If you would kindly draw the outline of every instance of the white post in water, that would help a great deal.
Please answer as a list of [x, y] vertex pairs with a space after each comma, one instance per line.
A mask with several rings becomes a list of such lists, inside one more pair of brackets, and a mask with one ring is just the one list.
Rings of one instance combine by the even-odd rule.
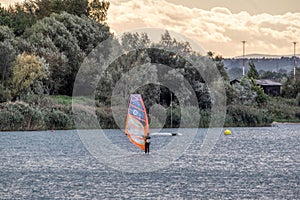
[[293, 42], [294, 46], [294, 80], [296, 80], [296, 46], [297, 42]]
[[244, 59], [245, 55], [245, 45], [246, 41], [242, 41], [243, 45], [243, 77], [245, 74], [245, 57]]

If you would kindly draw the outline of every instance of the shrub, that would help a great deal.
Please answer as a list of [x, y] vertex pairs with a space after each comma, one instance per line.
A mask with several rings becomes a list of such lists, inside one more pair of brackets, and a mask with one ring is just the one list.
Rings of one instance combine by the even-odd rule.
[[211, 111], [209, 110], [200, 110], [200, 115], [199, 128], [207, 128], [209, 126], [211, 118]]
[[5, 131], [20, 130], [24, 122], [24, 118], [22, 114], [18, 111], [11, 111], [4, 108], [5, 109], [1, 109], [0, 118], [0, 129], [1, 131]]
[[46, 128], [51, 129], [68, 129], [73, 127], [72, 119], [65, 113], [59, 110], [53, 109], [48, 109], [44, 110], [44, 119], [46, 126]]
[[225, 121], [225, 126], [265, 126], [271, 124], [273, 120], [273, 116], [266, 110], [262, 109], [258, 109], [254, 107], [237, 105], [232, 105], [227, 107], [227, 115]]
[[72, 115], [76, 124], [76, 128], [83, 129], [90, 129], [97, 128], [97, 125], [93, 124], [95, 123], [94, 118], [95, 118], [94, 113], [95, 112], [93, 107], [84, 106], [80, 104], [74, 104], [73, 106], [73, 110], [75, 111]]
[[101, 128], [110, 128], [108, 129], [115, 128], [119, 128], [115, 122], [112, 112], [113, 111], [109, 108], [99, 108], [96, 110], [96, 114], [98, 118], [99, 124]]
[[289, 99], [278, 97], [274, 98], [270, 98], [270, 101], [266, 107], [268, 109], [269, 113], [273, 115], [274, 116], [274, 120], [283, 122], [286, 121], [299, 121], [298, 114], [296, 113], [300, 113], [300, 107], [297, 105], [296, 104], [295, 99]]
[[22, 115], [24, 119], [22, 125], [18, 128], [21, 128], [25, 130], [32, 130], [39, 129], [43, 128], [44, 124], [43, 115], [39, 107], [34, 107], [22, 102], [13, 102], [15, 103], [11, 103], [7, 104], [7, 109], [12, 112], [16, 113], [20, 113]]

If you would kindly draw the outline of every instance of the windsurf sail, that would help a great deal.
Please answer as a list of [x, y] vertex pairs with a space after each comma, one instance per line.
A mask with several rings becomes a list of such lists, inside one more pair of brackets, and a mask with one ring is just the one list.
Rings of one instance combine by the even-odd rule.
[[149, 127], [147, 114], [146, 109], [144, 103], [140, 94], [131, 94], [130, 99], [126, 121], [126, 123], [125, 132], [131, 142], [138, 147], [143, 150], [145, 150], [144, 138], [147, 134], [149, 131]]

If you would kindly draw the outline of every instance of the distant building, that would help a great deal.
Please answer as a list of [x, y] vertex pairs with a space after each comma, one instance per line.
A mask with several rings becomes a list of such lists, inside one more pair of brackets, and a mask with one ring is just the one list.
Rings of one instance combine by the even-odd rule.
[[[281, 92], [281, 88], [282, 84], [278, 82], [275, 82], [271, 80], [267, 79], [262, 79], [258, 80], [255, 80], [257, 85], [260, 85], [263, 89], [265, 94], [267, 94], [271, 96], [280, 96]], [[241, 81], [238, 79], [234, 79], [230, 81], [231, 86], [238, 83], [239, 85]]]
[[271, 96], [280, 96], [281, 92], [281, 88], [282, 84], [278, 82], [275, 82], [271, 80], [265, 79], [259, 79], [261, 80], [256, 80], [256, 84], [261, 86], [263, 88], [264, 92], [265, 93]]

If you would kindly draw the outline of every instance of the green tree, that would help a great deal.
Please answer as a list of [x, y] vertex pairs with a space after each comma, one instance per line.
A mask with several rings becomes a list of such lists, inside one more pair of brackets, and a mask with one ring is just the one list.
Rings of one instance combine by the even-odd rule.
[[258, 73], [254, 64], [253, 61], [250, 61], [249, 64], [250, 68], [248, 72], [247, 71], [247, 75], [249, 78], [258, 79], [259, 79], [259, 73]]
[[148, 33], [140, 33], [142, 34], [136, 33], [131, 33], [127, 32], [129, 33], [124, 33], [121, 37], [121, 43], [125, 51], [126, 50], [130, 50], [141, 49], [148, 48], [151, 46], [151, 42], [147, 34]]
[[28, 10], [24, 7], [22, 3], [17, 3], [13, 6], [11, 6], [8, 8], [9, 18], [10, 18], [8, 26], [13, 29], [16, 36], [21, 36], [27, 28], [28, 28], [33, 25], [36, 21], [36, 19], [34, 15]]
[[[105, 25], [96, 22], [87, 17], [80, 17], [64, 12], [60, 14], [53, 13], [50, 17], [46, 17], [40, 20], [29, 29], [27, 29], [23, 36], [25, 42], [22, 42], [22, 50], [39, 56], [45, 58], [45, 59], [49, 65], [49, 71], [52, 73], [49, 81], [50, 94], [57, 94], [72, 95], [74, 81], [78, 70], [85, 56], [90, 53], [92, 49], [96, 47], [101, 42], [105, 40], [112, 35], [109, 31], [109, 27]], [[106, 49], [102, 54], [108, 54]]]
[[39, 58], [33, 55], [29, 55], [29, 54], [24, 53], [16, 57], [17, 58], [15, 64], [13, 68], [13, 75], [12, 82], [13, 94], [15, 98], [18, 97], [23, 97], [30, 93], [37, 94], [42, 94], [44, 93], [46, 88], [45, 88], [43, 83], [48, 77], [48, 69], [46, 64]]
[[254, 64], [253, 61], [250, 61], [249, 64], [250, 68], [247, 74], [247, 76], [250, 80], [251, 84], [251, 90], [255, 91], [257, 95], [255, 98], [255, 100], [258, 106], [264, 106], [268, 99], [268, 97], [264, 92], [262, 87], [258, 85], [257, 85], [255, 80], [260, 78], [259, 73], [258, 73]]
[[[73, 85], [76, 74], [83, 59], [85, 55], [78, 45], [78, 41], [67, 28], [65, 25], [56, 19], [57, 14], [52, 14], [51, 17], [47, 17], [39, 21], [24, 33], [24, 37], [28, 42], [30, 48], [29, 52], [35, 51], [48, 50], [52, 52], [60, 54], [59, 60], [63, 62], [64, 66], [59, 66], [55, 65], [55, 67], [59, 67], [59, 69], [55, 69], [51, 67], [50, 71], [62, 71], [63, 73], [59, 75], [58, 80], [61, 86], [57, 92], [61, 94], [68, 95], [72, 95]], [[53, 77], [52, 73], [51, 77], [57, 80], [57, 77]], [[42, 52], [44, 54], [48, 52]], [[54, 58], [51, 55], [50, 58]], [[55, 75], [58, 75], [56, 72]]]
[[286, 73], [274, 72], [270, 71], [266, 71], [261, 75], [261, 79], [268, 79], [275, 80], [280, 82], [284, 79], [287, 78], [287, 74]]
[[14, 48], [9, 42], [5, 41], [4, 42], [0, 42], [0, 54], [1, 60], [0, 65], [1, 73], [0, 71], [1, 77], [2, 86], [6, 87], [7, 86], [6, 82], [9, 76], [10, 76], [10, 72], [12, 64], [15, 58], [15, 55], [16, 53]]
[[257, 94], [256, 92], [252, 90], [252, 84], [250, 79], [246, 77], [244, 77], [241, 81], [241, 83], [239, 84], [235, 84], [234, 83], [233, 88], [235, 91], [235, 97], [233, 101], [234, 104], [243, 105], [255, 105]]
[[2, 7], [1, 2], [0, 5], [0, 26], [5, 26], [12, 27], [13, 20], [12, 19], [9, 12], [8, 12], [6, 8]]
[[262, 87], [256, 84], [255, 80], [252, 79], [252, 90], [254, 90], [257, 94], [256, 98], [255, 99], [258, 105], [259, 106], [263, 106], [267, 103], [268, 97], [268, 95], [264, 93], [264, 91]]
[[165, 49], [167, 51], [177, 52], [181, 52], [183, 54], [187, 54], [187, 55], [192, 53], [193, 51], [193, 50], [189, 42], [185, 41], [179, 41], [172, 37], [170, 33], [167, 31], [165, 31], [161, 36], [161, 38], [159, 42], [154, 44], [153, 46], [156, 47]]
[[7, 40], [11, 43], [13, 43], [15, 39], [15, 36], [12, 29], [7, 26], [0, 26], [0, 41], [2, 42], [6, 40]]
[[60, 14], [54, 14], [53, 17], [58, 21], [62, 23], [70, 33], [73, 36], [77, 39], [77, 43], [80, 49], [86, 53], [84, 54], [86, 54], [90, 53], [92, 49], [93, 49], [100, 43], [105, 40], [110, 36], [112, 35], [109, 31], [109, 27], [106, 25], [101, 24], [96, 22], [95, 21], [83, 16], [81, 17], [76, 16], [65, 12], [64, 12]]
[[210, 51], [206, 54], [210, 57], [209, 58], [213, 60], [217, 67], [221, 75], [225, 81], [229, 81], [229, 77], [224, 67], [224, 63], [221, 61], [223, 60], [222, 56], [218, 55], [214, 55], [216, 54]]
[[16, 52], [15, 47], [16, 43], [14, 35], [11, 29], [6, 26], [0, 26], [0, 56], [1, 60], [0, 65], [0, 71], [2, 87], [6, 87], [7, 85], [7, 81], [11, 74], [11, 70], [13, 62], [14, 61], [16, 56]]
[[82, 16], [82, 15], [87, 16], [88, 16], [88, 11], [89, 9], [87, 0], [27, 0], [23, 2], [23, 6], [27, 9], [25, 10], [30, 10], [37, 20], [38, 19], [43, 19], [44, 17], [48, 17], [52, 14], [55, 13], [59, 14], [62, 12], [67, 12], [73, 15]]
[[89, 12], [89, 5], [88, 0], [64, 0], [64, 6], [65, 10], [62, 10], [70, 14], [75, 15], [80, 17], [83, 16], [88, 16]]
[[286, 98], [296, 98], [296, 97], [300, 91], [300, 80], [296, 79], [295, 81], [294, 79], [289, 77], [286, 82], [285, 81], [282, 87], [282, 96]]
[[[140, 42], [144, 40], [148, 41], [147, 36], [139, 37], [142, 35], [128, 33], [124, 34], [121, 40], [123, 50], [138, 49], [135, 51], [131, 51], [123, 55], [110, 64], [99, 84], [96, 97], [100, 102], [110, 104], [110, 96], [114, 88], [116, 83], [120, 81], [128, 71], [135, 67], [137, 71], [139, 66], [148, 67], [157, 72], [158, 78], [171, 84], [174, 83], [175, 87], [180, 86], [177, 84], [184, 84], [183, 80], [187, 80], [193, 88], [196, 93], [200, 108], [210, 108], [211, 102], [210, 92], [207, 85], [201, 75], [182, 55], [189, 56], [196, 60], [195, 63], [202, 63], [203, 71], [211, 71], [210, 67], [212, 63], [210, 59], [205, 60], [203, 56], [193, 52], [189, 44], [185, 42], [178, 41], [172, 38], [168, 32], [165, 32], [162, 36], [161, 40], [157, 43], [149, 43], [150, 47], [147, 48], [148, 44], [147, 42]], [[159, 103], [165, 106], [170, 105], [170, 99], [171, 93], [169, 89], [155, 84], [148, 84], [143, 87], [138, 88], [138, 92], [142, 94], [152, 94], [150, 99], [144, 99], [147, 105], [150, 106], [156, 103]], [[182, 91], [180, 99], [188, 102], [191, 94], [187, 91]], [[127, 79], [134, 80], [140, 80], [139, 76], [135, 77], [135, 73], [130, 73], [133, 75]], [[173, 99], [173, 104], [176, 104], [176, 96]], [[176, 76], [178, 82], [173, 82]], [[168, 66], [168, 68], [160, 67], [161, 66]]]

